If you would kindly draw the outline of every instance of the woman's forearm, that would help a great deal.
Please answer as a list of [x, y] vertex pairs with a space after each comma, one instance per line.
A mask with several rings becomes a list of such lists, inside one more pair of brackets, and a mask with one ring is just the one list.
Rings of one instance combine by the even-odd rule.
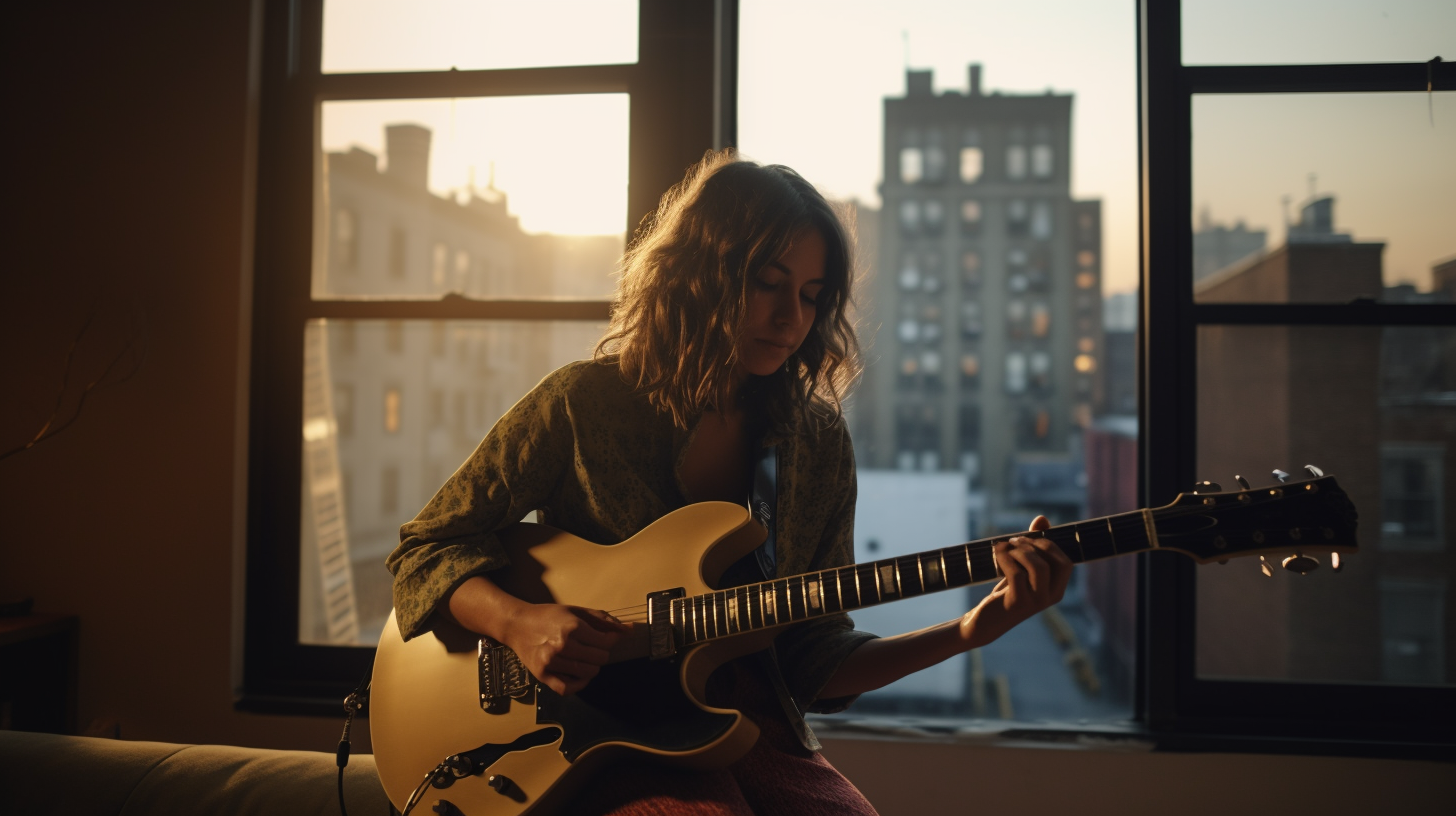
[[906, 634], [866, 641], [848, 655], [820, 694], [821, 699], [855, 695], [883, 687], [907, 675], [943, 661], [972, 647], [963, 636], [961, 620], [954, 620]]

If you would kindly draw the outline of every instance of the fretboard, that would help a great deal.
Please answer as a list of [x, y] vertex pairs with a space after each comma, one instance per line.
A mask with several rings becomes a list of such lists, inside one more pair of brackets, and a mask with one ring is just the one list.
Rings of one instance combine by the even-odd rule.
[[[936, 550], [841, 567], [671, 600], [671, 616], [674, 639], [682, 646], [951, 589], [997, 580], [1003, 577], [992, 547], [1012, 536], [999, 536]], [[1055, 527], [1038, 534], [1056, 543], [1075, 564], [1145, 551], [1153, 547], [1145, 511], [1137, 511]]]

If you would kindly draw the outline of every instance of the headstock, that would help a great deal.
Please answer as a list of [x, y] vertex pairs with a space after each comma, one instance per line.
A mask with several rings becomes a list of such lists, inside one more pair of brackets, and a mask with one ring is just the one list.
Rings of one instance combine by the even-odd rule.
[[1167, 506], [1151, 510], [1160, 548], [1182, 551], [1200, 563], [1221, 562], [1240, 556], [1258, 556], [1263, 574], [1272, 576], [1271, 559], [1292, 572], [1305, 574], [1319, 567], [1318, 554], [1329, 554], [1332, 568], [1338, 573], [1343, 567], [1340, 556], [1358, 551], [1356, 537], [1357, 511], [1335, 479], [1311, 464], [1306, 466], [1307, 478], [1292, 481], [1290, 474], [1275, 469], [1276, 485], [1254, 488], [1241, 476], [1234, 476], [1241, 490], [1225, 492], [1215, 482], [1200, 482], [1191, 493], [1183, 493]]

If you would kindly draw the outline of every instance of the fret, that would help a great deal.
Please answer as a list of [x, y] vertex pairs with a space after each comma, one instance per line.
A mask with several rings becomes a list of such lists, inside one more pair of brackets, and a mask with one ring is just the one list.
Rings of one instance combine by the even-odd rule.
[[823, 612], [823, 599], [821, 593], [822, 577], [816, 576], [816, 578], [812, 579], [807, 582], [807, 597], [809, 606], [814, 610], [821, 613]]
[[701, 596], [695, 596], [691, 599], [692, 603], [692, 623], [695, 636], [698, 641], [706, 640], [707, 636], [703, 606], [703, 600]]
[[919, 594], [924, 594], [926, 590], [925, 575], [922, 556], [916, 554], [915, 558], [916, 564], [916, 571], [920, 587]]
[[746, 588], [749, 608], [749, 618], [750, 626], [754, 628], [762, 628], [765, 624], [763, 613], [763, 588], [761, 584], [755, 584]]
[[743, 631], [739, 619], [739, 601], [738, 592], [737, 588], [730, 590], [731, 593], [727, 600], [728, 610], [728, 620], [730, 631], [735, 633]]
[[1078, 554], [1077, 563], [1084, 563], [1087, 561], [1087, 557], [1082, 545], [1081, 535], [1077, 528], [1077, 525], [1073, 525], [1073, 538], [1077, 546]]
[[763, 597], [761, 613], [764, 619], [766, 625], [772, 625], [778, 622], [776, 611], [776, 594], [773, 586], [770, 582], [762, 585], [762, 593]]
[[669, 604], [669, 618], [675, 641], [680, 644], [686, 645], [689, 641], [684, 625], [684, 613], [681, 599], [672, 599]]
[[1083, 523], [1076, 525], [1077, 534], [1081, 550], [1084, 555], [1084, 560], [1093, 561], [1111, 557], [1117, 553], [1109, 533], [1109, 529], [1103, 521], [1099, 520], [1088, 523]]
[[1119, 552], [1115, 533], [1112, 526], [1112, 517], [1107, 517], [1105, 522], [1114, 555], [1119, 553]]
[[855, 599], [855, 606], [858, 608], [866, 605], [862, 595], [860, 583], [860, 578], [858, 565], [851, 565], [850, 568], [854, 577]]
[[[945, 579], [949, 586], [962, 586], [971, 583], [969, 551], [969, 545], [961, 545], [942, 551], [942, 563]], [[944, 558], [947, 551], [950, 555], [949, 559]], [[964, 554], [964, 558], [957, 557]]]
[[842, 569], [834, 569], [835, 585], [835, 599], [836, 607], [835, 611], [839, 612], [844, 610], [844, 600], [842, 592]]
[[775, 588], [778, 605], [776, 609], [776, 621], [783, 623], [792, 622], [792, 599], [790, 593], [790, 582], [786, 579], [782, 579], [775, 582]]

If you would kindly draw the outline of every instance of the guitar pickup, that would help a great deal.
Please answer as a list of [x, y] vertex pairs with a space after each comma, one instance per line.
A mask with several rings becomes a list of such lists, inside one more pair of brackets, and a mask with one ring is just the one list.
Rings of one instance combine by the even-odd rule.
[[673, 657], [677, 651], [677, 642], [674, 623], [672, 619], [672, 601], [686, 596], [685, 588], [679, 588], [650, 593], [647, 597], [649, 637], [650, 650], [649, 655], [650, 659], [657, 660]]
[[508, 712], [511, 700], [523, 700], [529, 696], [534, 686], [534, 679], [514, 651], [507, 646], [486, 636], [479, 640], [478, 672], [480, 701], [481, 709], [490, 714], [502, 714]]

